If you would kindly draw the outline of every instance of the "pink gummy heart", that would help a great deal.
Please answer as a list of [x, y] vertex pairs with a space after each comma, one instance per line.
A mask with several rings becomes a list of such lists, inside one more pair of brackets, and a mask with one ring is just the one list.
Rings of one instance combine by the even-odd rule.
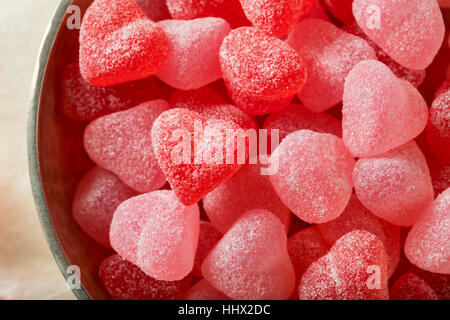
[[417, 145], [413, 140], [401, 146], [378, 156], [358, 160], [353, 172], [353, 178], [356, 195], [363, 205], [375, 215], [393, 224], [401, 226], [412, 226], [417, 220], [426, 208], [434, 200], [433, 188], [429, 171], [426, 160], [424, 156]]
[[149, 19], [137, 4], [132, 0], [95, 0], [88, 9], [83, 19], [80, 34], [80, 67], [81, 73], [87, 82], [96, 86], [108, 86], [145, 78], [155, 74], [162, 66], [168, 56], [168, 40], [162, 29], [155, 23]]
[[343, 140], [349, 151], [356, 157], [370, 157], [388, 151], [405, 143], [416, 137], [426, 126], [428, 115], [428, 109], [425, 101], [418, 91], [408, 82], [397, 78], [387, 66], [375, 60], [362, 61], [352, 69], [345, 81], [343, 103]]
[[274, 188], [283, 203], [299, 218], [309, 223], [325, 223], [338, 217], [344, 210], [351, 196], [353, 187], [352, 172], [355, 162], [353, 158], [346, 149], [342, 140], [335, 136], [330, 134], [317, 133], [309, 130], [301, 130], [290, 134], [285, 138], [271, 156], [272, 167], [279, 168], [270, 178]]
[[198, 89], [221, 78], [222, 74], [220, 69], [219, 54], [220, 48], [224, 38], [232, 30], [227, 22], [220, 18], [200, 18], [193, 20], [165, 20], [157, 23], [166, 34], [169, 42], [169, 54], [166, 61], [156, 75], [160, 79], [172, 87], [184, 90]]
[[412, 263], [420, 268], [431, 272], [450, 275], [450, 187], [438, 196], [434, 202], [430, 205], [420, 217], [409, 233], [405, 245], [405, 254]]
[[396, 61], [405, 67], [416, 70], [424, 69], [430, 65], [437, 53], [443, 41], [445, 32], [445, 27], [441, 11], [436, 0], [354, 0], [353, 5], [353, 14], [358, 24], [371, 39]]
[[299, 289], [299, 296], [301, 300], [383, 300], [388, 299], [388, 283], [386, 254], [382, 243], [377, 237], [366, 231], [356, 230], [345, 235], [338, 240], [327, 254], [315, 262], [311, 264], [302, 277]]
[[99, 167], [95, 167], [84, 176], [77, 187], [74, 197], [72, 208], [74, 219], [87, 234], [104, 246], [110, 248], [110, 244], [109, 235], [111, 222], [116, 208], [124, 201], [138, 194], [124, 184], [119, 178], [112, 173]]
[[254, 300], [263, 299], [287, 299], [294, 289], [295, 279], [295, 273], [287, 251], [287, 240], [285, 228], [277, 217], [268, 211], [261, 209], [256, 209], [246, 213], [236, 221], [232, 227], [224, 236], [206, 258], [202, 266], [202, 274], [211, 285], [231, 298], [236, 299]]
[[287, 43], [293, 47], [304, 60], [308, 71], [308, 76], [305, 85], [298, 95], [305, 107], [314, 112], [321, 112], [331, 108], [342, 100], [345, 79], [353, 67], [363, 60], [372, 59], [376, 59], [375, 53], [372, 47], [363, 39], [348, 33], [338, 28], [331, 23], [318, 19], [308, 19], [299, 23], [291, 33], [288, 38]]
[[114, 173], [126, 184], [135, 190], [142, 193], [159, 189], [165, 184], [166, 180], [158, 164], [153, 151], [151, 140], [151, 129], [156, 118], [163, 112], [169, 109], [167, 102], [160, 100], [147, 102], [128, 110], [119, 112], [102, 117], [94, 121], [86, 128], [84, 136], [84, 146], [90, 158], [100, 166]]
[[[208, 119], [195, 112], [185, 109], [173, 109], [163, 113], [154, 123], [152, 131], [152, 139], [154, 152], [162, 170], [172, 188], [182, 202], [188, 205], [198, 202], [201, 198], [236, 173], [243, 164], [248, 155], [248, 151], [243, 129], [233, 122], [217, 119]], [[236, 133], [237, 139], [227, 139], [227, 131]], [[235, 159], [229, 159], [229, 155]]]
[[198, 205], [187, 206], [183, 205], [172, 191], [160, 190], [132, 198], [121, 204], [115, 212], [111, 226], [110, 237], [112, 247], [125, 259], [136, 265], [146, 274], [154, 279], [168, 281], [178, 281], [187, 276], [193, 269], [199, 234], [200, 217]]
[[388, 274], [389, 276], [393, 274], [400, 260], [401, 243], [400, 232], [400, 227], [391, 224], [377, 217], [364, 207], [362, 203], [358, 199], [355, 194], [353, 194], [346, 209], [344, 211], [341, 216], [327, 223], [321, 224], [317, 227], [326, 242], [333, 244], [344, 235], [353, 230], [366, 230], [379, 238], [383, 242], [386, 252], [388, 260]]
[[394, 60], [366, 35], [356, 22], [353, 23], [345, 26], [344, 30], [361, 38], [365, 40], [372, 46], [375, 51], [378, 60], [388, 66], [397, 77], [401, 79], [409, 81], [414, 87], [419, 88], [425, 79], [426, 75], [426, 69], [416, 70], [410, 69], [405, 67], [398, 63]]

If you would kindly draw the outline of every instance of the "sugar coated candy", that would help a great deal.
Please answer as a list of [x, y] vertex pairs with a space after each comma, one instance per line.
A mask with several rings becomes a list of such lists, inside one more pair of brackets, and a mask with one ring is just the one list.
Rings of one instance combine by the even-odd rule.
[[[82, 151], [77, 149], [83, 170], [72, 166], [74, 177], [82, 176], [74, 193], [71, 214], [90, 244], [104, 247], [97, 277], [105, 295], [118, 300], [282, 300], [373, 300], [450, 299], [450, 76], [448, 24], [450, 15], [448, 0], [90, 0], [84, 14], [77, 42], [64, 49], [70, 59], [57, 68], [60, 108], [55, 111], [71, 129], [84, 130]], [[60, 130], [65, 141], [70, 143], [72, 130]], [[87, 155], [93, 163], [86, 168]], [[185, 307], [187, 313], [199, 308]]]
[[239, 0], [247, 17], [253, 24], [257, 28], [271, 35], [280, 36], [287, 35], [292, 29], [301, 17], [311, 10], [317, 0]]
[[200, 277], [202, 276], [201, 271], [201, 266], [204, 260], [209, 253], [215, 246], [219, 241], [222, 238], [223, 234], [218, 231], [210, 222], [205, 221], [201, 221], [199, 229], [199, 238], [194, 265], [192, 272], [192, 275]]
[[353, 0], [353, 14], [358, 24], [369, 37], [391, 57], [400, 64], [408, 68], [417, 70], [425, 68], [429, 66], [436, 55], [444, 39], [445, 29], [443, 18], [436, 0]]
[[318, 229], [324, 240], [332, 245], [341, 237], [351, 231], [356, 230], [365, 230], [376, 236], [383, 244], [387, 255], [388, 265], [388, 276], [393, 274], [400, 260], [401, 243], [400, 232], [400, 227], [391, 224], [375, 216], [362, 205], [354, 193], [342, 215], [336, 219], [326, 223], [318, 225]]
[[204, 279], [202, 279], [199, 281], [187, 291], [185, 293], [182, 298], [185, 300], [230, 300], [230, 298], [213, 287]]
[[253, 209], [265, 209], [276, 215], [289, 230], [290, 216], [290, 211], [280, 200], [271, 183], [268, 175], [262, 175], [262, 165], [258, 164], [245, 164], [235, 175], [208, 194], [203, 199], [203, 206], [212, 224], [222, 233], [226, 233], [236, 220], [246, 212]]
[[151, 135], [155, 154], [159, 164], [173, 190], [184, 204], [190, 205], [197, 202], [205, 195], [236, 173], [246, 161], [248, 154], [248, 150], [245, 137], [245, 131], [234, 122], [217, 119], [209, 119], [195, 112], [185, 109], [172, 109], [163, 113], [154, 123]]
[[438, 300], [438, 296], [425, 280], [422, 279], [413, 273], [406, 273], [397, 279], [393, 285], [390, 291], [390, 300]]
[[[287, 244], [289, 255], [295, 270], [297, 282], [297, 287], [304, 273], [312, 263], [328, 253], [331, 246], [329, 243], [324, 240], [316, 225], [302, 230], [289, 237]], [[295, 292], [296, 296], [299, 292]]]
[[205, 260], [202, 266], [202, 273], [205, 279], [214, 287], [232, 299], [265, 300], [287, 299], [294, 289], [295, 281], [295, 273], [287, 251], [287, 240], [285, 228], [278, 218], [267, 210], [255, 209], [241, 216], [210, 253]]
[[438, 296], [440, 300], [450, 300], [450, 274], [441, 274], [429, 272], [421, 269], [413, 265], [412, 264], [409, 271], [415, 274], [422, 279], [425, 280]]
[[425, 101], [418, 91], [408, 82], [397, 78], [387, 66], [375, 60], [362, 61], [352, 69], [345, 82], [343, 101], [343, 140], [349, 151], [356, 157], [371, 157], [382, 153], [404, 144], [419, 135], [421, 131], [425, 128], [428, 117], [428, 109]]
[[267, 35], [253, 27], [243, 27], [233, 30], [225, 39], [220, 50], [220, 59], [224, 79], [231, 97], [235, 104], [248, 114], [254, 115], [270, 113], [281, 109], [289, 105], [296, 93], [302, 89], [307, 75], [305, 64], [297, 53], [283, 41], [275, 37]]
[[445, 190], [450, 187], [450, 165], [444, 165], [442, 166], [441, 166], [433, 173], [432, 178], [433, 187], [435, 192], [435, 195], [438, 195]]
[[166, 90], [162, 87], [162, 83], [154, 77], [150, 77], [142, 80], [128, 82], [124, 84], [107, 87], [95, 87], [86, 82], [81, 75], [78, 61], [68, 65], [63, 73], [62, 84], [62, 102], [64, 111], [67, 116], [76, 120], [93, 120], [99, 117], [111, 113], [125, 110], [147, 101], [159, 98], [163, 98]]
[[182, 293], [188, 289], [193, 279], [189, 276], [179, 281], [158, 281], [146, 275], [136, 266], [120, 257], [117, 253], [104, 260], [99, 269], [99, 276], [106, 289], [114, 300], [173, 300], [179, 298]]
[[298, 96], [307, 109], [316, 112], [320, 112], [328, 109], [339, 103], [342, 99], [345, 79], [352, 68], [361, 61], [368, 59], [376, 59], [375, 53], [372, 47], [363, 39], [348, 33], [338, 28], [331, 23], [320, 19], [308, 19], [299, 23], [288, 37], [287, 43], [293, 47], [304, 60], [308, 71], [308, 77], [304, 88], [300, 90]]
[[167, 59], [156, 75], [162, 81], [175, 88], [185, 90], [197, 89], [217, 80], [221, 77], [221, 70], [219, 60], [219, 51], [224, 38], [231, 30], [229, 24], [224, 20], [220, 18], [201, 18], [193, 20], [166, 20], [158, 22], [158, 26], [163, 29], [167, 36], [169, 45], [169, 53]]
[[388, 299], [388, 281], [386, 255], [383, 244], [377, 237], [366, 231], [360, 230], [354, 230], [340, 238], [326, 255], [311, 264], [302, 277], [299, 287], [299, 294], [300, 300], [384, 300]]
[[158, 21], [168, 19], [171, 17], [167, 7], [166, 0], [134, 0], [141, 8], [148, 17], [153, 21]]
[[301, 219], [309, 223], [323, 223], [337, 218], [344, 210], [351, 196], [353, 187], [352, 172], [355, 162], [353, 158], [346, 149], [341, 139], [331, 134], [318, 133], [308, 130], [300, 130], [288, 135], [281, 143], [271, 156], [271, 165], [278, 168], [277, 172], [269, 177], [282, 202], [296, 215]]
[[341, 121], [326, 113], [314, 113], [306, 109], [303, 105], [293, 104], [284, 109], [270, 114], [265, 120], [263, 128], [268, 130], [269, 135], [271, 129], [279, 129], [279, 137], [281, 142], [287, 135], [296, 131], [305, 129], [322, 133], [327, 133], [342, 137], [342, 125]]
[[430, 113], [429, 122], [427, 126], [427, 138], [431, 149], [437, 158], [444, 164], [450, 164], [450, 79], [448, 79], [440, 86], [430, 109]]
[[206, 0], [208, 1], [200, 0], [167, 0], [168, 7], [171, 14], [174, 19], [185, 19], [187, 20], [204, 17], [220, 17], [228, 21], [233, 28], [235, 28], [246, 25], [250, 25], [250, 23], [246, 17], [238, 0]]
[[198, 205], [187, 206], [183, 205], [172, 191], [160, 190], [132, 198], [121, 204], [115, 212], [111, 226], [110, 236], [112, 247], [124, 258], [136, 265], [146, 274], [154, 279], [168, 281], [175, 281], [183, 279], [192, 271], [199, 237], [199, 229], [200, 217]]
[[445, 274], [450, 274], [450, 188], [440, 194], [432, 204], [428, 207], [415, 224], [408, 235], [405, 245], [405, 254], [412, 263], [420, 268], [431, 272]]
[[211, 119], [219, 119], [232, 121], [244, 129], [257, 129], [258, 127], [254, 119], [235, 106], [227, 103], [215, 90], [209, 87], [202, 87], [201, 89], [185, 91], [180, 90], [176, 90], [173, 94], [170, 100], [170, 104], [172, 108], [183, 108], [191, 110]]
[[81, 74], [88, 83], [92, 85], [104, 87], [146, 78], [156, 73], [162, 66], [167, 58], [169, 49], [168, 40], [163, 30], [154, 22], [149, 19], [134, 0], [95, 0], [85, 13], [80, 32], [80, 48], [79, 57]]
[[128, 110], [119, 112], [102, 117], [94, 121], [86, 128], [84, 136], [84, 145], [87, 152], [91, 159], [101, 167], [114, 173], [128, 186], [141, 193], [148, 192], [161, 188], [165, 184], [166, 179], [159, 166], [153, 151], [151, 139], [151, 130], [154, 122], [161, 113], [169, 109], [167, 102], [160, 100], [156, 100], [147, 102]]
[[415, 142], [411, 141], [395, 149], [375, 157], [358, 160], [353, 173], [355, 189], [358, 198], [363, 204], [368, 209], [375, 215], [393, 224], [401, 226], [412, 226], [423, 212], [434, 199], [434, 192], [428, 167], [424, 156]]
[[110, 247], [110, 242], [109, 237], [110, 227], [114, 212], [119, 204], [132, 197], [137, 195], [137, 193], [124, 184], [119, 178], [112, 173], [99, 167], [95, 167], [86, 174], [81, 180], [75, 192], [72, 208], [73, 215], [75, 220], [85, 232], [99, 243], [106, 247]]
[[386, 53], [363, 32], [356, 22], [344, 27], [344, 30], [355, 35], [360, 37], [367, 41], [374, 49], [378, 60], [383, 63], [390, 68], [393, 73], [399, 78], [407, 81], [411, 83], [414, 87], [418, 88], [422, 84], [425, 79], [426, 75], [426, 69], [415, 70], [407, 68], [401, 65], [394, 60]]

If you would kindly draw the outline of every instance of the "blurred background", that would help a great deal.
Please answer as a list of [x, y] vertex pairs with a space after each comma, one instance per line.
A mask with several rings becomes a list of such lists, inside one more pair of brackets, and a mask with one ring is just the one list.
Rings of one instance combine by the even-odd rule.
[[48, 22], [59, 1], [55, 0], [0, 0], [0, 145], [0, 297], [7, 299], [75, 299], [67, 286], [54, 261], [41, 229], [34, 205], [28, 174], [26, 142], [26, 122], [30, 87], [35, 62], [41, 41]]

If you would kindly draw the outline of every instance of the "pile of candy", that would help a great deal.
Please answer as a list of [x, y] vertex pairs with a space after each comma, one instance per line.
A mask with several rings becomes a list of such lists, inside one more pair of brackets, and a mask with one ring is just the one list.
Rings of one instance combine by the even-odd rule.
[[[436, 56], [449, 47], [443, 16], [449, 1], [418, 0], [94, 0], [84, 16], [80, 34], [79, 60], [65, 67], [62, 103], [66, 115], [74, 120], [89, 121], [84, 136], [84, 148], [96, 166], [82, 178], [74, 197], [73, 215], [80, 227], [100, 244], [117, 252], [99, 267], [100, 278], [113, 299], [450, 299], [450, 80], [446, 80], [448, 64], [432, 67]], [[440, 88], [432, 88], [435, 97], [430, 109], [424, 97], [429, 95], [428, 78], [444, 80]]]

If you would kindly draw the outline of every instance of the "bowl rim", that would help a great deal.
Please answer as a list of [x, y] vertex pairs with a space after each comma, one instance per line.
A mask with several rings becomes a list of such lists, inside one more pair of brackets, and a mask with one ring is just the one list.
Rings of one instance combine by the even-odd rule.
[[[54, 12], [45, 32], [39, 51], [35, 66], [31, 87], [31, 94], [29, 104], [27, 130], [27, 147], [28, 155], [29, 173], [35, 205], [40, 222], [42, 228], [49, 247], [61, 273], [66, 281], [73, 274], [67, 272], [70, 265], [62, 248], [49, 215], [47, 204], [45, 199], [41, 177], [37, 145], [37, 140], [38, 118], [43, 82], [45, 75], [49, 58], [54, 42], [62, 21], [72, 0], [60, 0], [59, 4]], [[90, 300], [91, 298], [82, 284], [80, 289], [72, 289], [72, 291], [79, 300]]]

